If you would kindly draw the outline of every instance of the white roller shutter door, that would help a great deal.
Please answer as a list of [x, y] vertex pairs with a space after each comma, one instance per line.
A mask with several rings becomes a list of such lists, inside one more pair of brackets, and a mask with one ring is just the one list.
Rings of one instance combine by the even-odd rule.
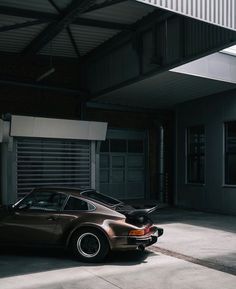
[[29, 138], [16, 138], [16, 177], [17, 197], [19, 198], [30, 192], [33, 188], [43, 186], [56, 186], [79, 187], [83, 187], [87, 188], [91, 186], [91, 142], [84, 140], [80, 141], [76, 140], [60, 140]]

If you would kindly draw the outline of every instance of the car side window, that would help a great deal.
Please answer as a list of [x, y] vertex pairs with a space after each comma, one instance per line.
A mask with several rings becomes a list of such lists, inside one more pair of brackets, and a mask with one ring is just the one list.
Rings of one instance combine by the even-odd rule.
[[91, 206], [93, 206], [87, 203], [87, 202], [80, 199], [74, 197], [70, 197], [68, 200], [66, 205], [65, 206], [64, 210], [69, 211], [86, 211], [91, 210]]
[[30, 210], [49, 210], [56, 211], [61, 209], [63, 205], [66, 198], [66, 195], [60, 193], [54, 192], [41, 191], [37, 192], [34, 192], [28, 196], [19, 204], [18, 208], [23, 208], [25, 207]]

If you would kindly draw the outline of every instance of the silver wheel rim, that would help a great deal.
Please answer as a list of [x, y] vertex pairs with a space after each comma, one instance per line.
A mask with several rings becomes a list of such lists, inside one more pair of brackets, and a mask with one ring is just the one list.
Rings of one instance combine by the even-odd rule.
[[88, 233], [84, 233], [78, 238], [77, 243], [77, 248], [79, 253], [83, 256], [87, 258], [91, 258], [96, 256], [99, 252], [101, 247], [100, 241], [99, 239], [95, 234], [87, 232]]

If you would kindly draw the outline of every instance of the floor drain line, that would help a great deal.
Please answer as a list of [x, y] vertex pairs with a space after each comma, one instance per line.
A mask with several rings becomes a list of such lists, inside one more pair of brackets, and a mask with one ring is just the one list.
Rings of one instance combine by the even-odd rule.
[[215, 270], [230, 274], [236, 276], [236, 269], [228, 266], [226, 266], [212, 262], [204, 260], [203, 260], [189, 256], [179, 253], [166, 249], [154, 246], [150, 248], [151, 251], [159, 253], [173, 257], [179, 259], [189, 262]]

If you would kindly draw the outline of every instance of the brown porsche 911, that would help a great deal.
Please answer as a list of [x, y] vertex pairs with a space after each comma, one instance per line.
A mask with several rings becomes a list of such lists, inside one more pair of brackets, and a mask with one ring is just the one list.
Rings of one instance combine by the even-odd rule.
[[97, 262], [104, 259], [110, 250], [121, 250], [138, 249], [142, 250], [156, 242], [159, 236], [163, 235], [163, 229], [154, 226], [148, 215], [157, 208], [156, 207], [148, 209], [136, 209], [120, 201], [102, 194], [94, 190], [71, 189], [59, 188], [36, 188], [28, 195], [14, 205], [4, 206], [0, 207], [0, 243], [4, 244], [21, 245], [27, 246], [32, 245], [40, 246], [45, 245], [62, 246], [70, 248], [75, 256], [83, 261], [90, 262]]

